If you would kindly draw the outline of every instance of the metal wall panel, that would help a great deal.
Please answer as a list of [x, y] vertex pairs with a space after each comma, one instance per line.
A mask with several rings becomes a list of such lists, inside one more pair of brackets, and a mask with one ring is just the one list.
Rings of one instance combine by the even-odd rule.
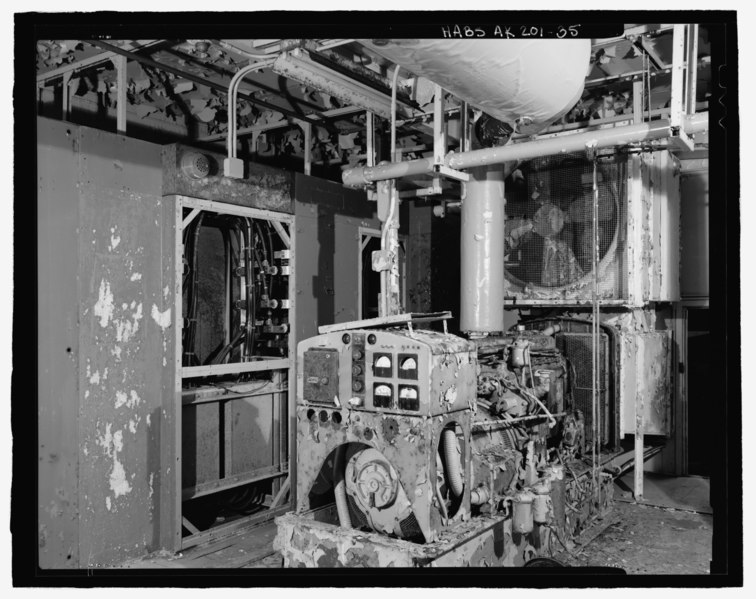
[[622, 433], [627, 434], [635, 434], [636, 426], [636, 405], [640, 405], [642, 410], [644, 434], [669, 436], [671, 432], [671, 406], [673, 396], [670, 365], [671, 359], [671, 331], [661, 331], [645, 332], [626, 331], [620, 334], [620, 345], [621, 375], [620, 386], [622, 417]]
[[[681, 201], [685, 207], [682, 212], [681, 237], [682, 254], [681, 267], [681, 293], [683, 298], [709, 298], [709, 175], [707, 162], [694, 170], [691, 166], [681, 177]], [[691, 163], [697, 162], [692, 160], [683, 162]], [[721, 240], [715, 240], [718, 244]]]
[[[114, 564], [130, 556], [142, 555], [162, 546], [161, 531], [161, 482], [170, 476], [170, 463], [164, 456], [168, 436], [162, 428], [170, 421], [164, 409], [174, 399], [171, 364], [173, 345], [168, 343], [169, 311], [173, 301], [173, 220], [166, 220], [161, 191], [160, 147], [109, 133], [40, 119], [40, 181], [54, 180], [53, 186], [40, 185], [40, 206], [46, 207], [40, 221], [43, 243], [53, 242], [40, 255], [41, 288], [41, 296], [61, 300], [57, 309], [66, 326], [51, 322], [46, 337], [52, 340], [69, 333], [71, 377], [40, 369], [40, 388], [54, 388], [57, 396], [40, 398], [40, 438], [42, 444], [55, 445], [64, 459], [51, 468], [50, 481], [66, 478], [68, 487], [53, 489], [61, 503], [67, 500], [78, 534], [70, 532], [73, 525], [57, 523], [53, 534], [70, 545], [78, 545], [78, 562], [71, 550], [72, 560], [50, 562], [57, 567], [94, 567]], [[57, 357], [41, 356], [40, 364], [56, 364]], [[47, 149], [46, 135], [54, 138], [55, 151]], [[62, 314], [73, 304], [73, 315]]]
[[297, 236], [297, 322], [296, 337], [297, 341], [317, 335], [319, 325], [356, 320], [358, 311], [359, 271], [359, 227], [379, 228], [380, 224], [375, 215], [375, 204], [367, 201], [365, 192], [347, 188], [339, 184], [297, 173], [295, 179], [295, 212]]
[[37, 158], [38, 172], [37, 220], [38, 346], [38, 531], [39, 567], [44, 568], [79, 568], [78, 481], [79, 434], [78, 429], [79, 398], [77, 369], [79, 364], [78, 311], [77, 229], [79, 215], [78, 196], [74, 174], [78, 169], [78, 129], [62, 122], [39, 119], [37, 128], [38, 144]]

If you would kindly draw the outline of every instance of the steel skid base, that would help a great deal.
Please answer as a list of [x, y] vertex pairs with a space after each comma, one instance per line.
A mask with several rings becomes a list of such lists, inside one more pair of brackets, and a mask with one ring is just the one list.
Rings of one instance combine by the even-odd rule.
[[[512, 533], [512, 518], [502, 516], [480, 517], [461, 523], [441, 533], [439, 540], [428, 544], [419, 544], [375, 533], [343, 528], [328, 521], [335, 516], [335, 506], [298, 515], [291, 512], [276, 519], [278, 529], [274, 547], [282, 554], [285, 567], [454, 567], [521, 566], [534, 557], [549, 556], [553, 533], [549, 528], [536, 525], [529, 534]], [[557, 540], [553, 539], [553, 548], [558, 550]]]

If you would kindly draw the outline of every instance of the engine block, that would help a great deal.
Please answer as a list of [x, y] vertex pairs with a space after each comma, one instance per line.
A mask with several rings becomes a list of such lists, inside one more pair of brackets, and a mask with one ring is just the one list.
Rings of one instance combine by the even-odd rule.
[[445, 333], [408, 327], [337, 330], [303, 341], [298, 348], [297, 405], [297, 513], [305, 517], [334, 505], [340, 529], [356, 529], [427, 546], [447, 539], [465, 523], [504, 517], [508, 537], [520, 558], [552, 554], [555, 537], [564, 544], [593, 516], [596, 490], [605, 489], [601, 510], [607, 508], [606, 480], [590, 481], [590, 470], [581, 459], [584, 448], [584, 419], [573, 407], [569, 363], [556, 344], [553, 333], [524, 330], [474, 341]]

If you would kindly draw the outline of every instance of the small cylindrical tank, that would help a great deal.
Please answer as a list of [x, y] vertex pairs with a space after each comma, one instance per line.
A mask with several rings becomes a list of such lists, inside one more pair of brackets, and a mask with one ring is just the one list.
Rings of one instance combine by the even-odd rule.
[[536, 496], [529, 491], [525, 490], [518, 493], [514, 496], [513, 501], [512, 529], [514, 533], [524, 534], [529, 533], [533, 530], [533, 502]]
[[551, 519], [551, 515], [550, 480], [544, 479], [533, 486], [534, 497], [533, 504], [533, 519], [536, 524], [548, 524]]

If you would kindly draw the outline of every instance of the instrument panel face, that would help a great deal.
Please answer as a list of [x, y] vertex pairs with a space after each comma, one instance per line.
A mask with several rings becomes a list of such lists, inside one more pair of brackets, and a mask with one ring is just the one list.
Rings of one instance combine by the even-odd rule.
[[465, 346], [458, 346], [463, 340], [450, 335], [432, 336], [416, 330], [412, 336], [394, 331], [367, 330], [328, 333], [300, 343], [300, 363], [302, 367], [300, 381], [300, 401], [338, 407], [348, 404], [353, 409], [414, 415], [433, 415], [460, 408], [456, 405], [457, 388], [469, 379], [474, 381], [475, 358]]

